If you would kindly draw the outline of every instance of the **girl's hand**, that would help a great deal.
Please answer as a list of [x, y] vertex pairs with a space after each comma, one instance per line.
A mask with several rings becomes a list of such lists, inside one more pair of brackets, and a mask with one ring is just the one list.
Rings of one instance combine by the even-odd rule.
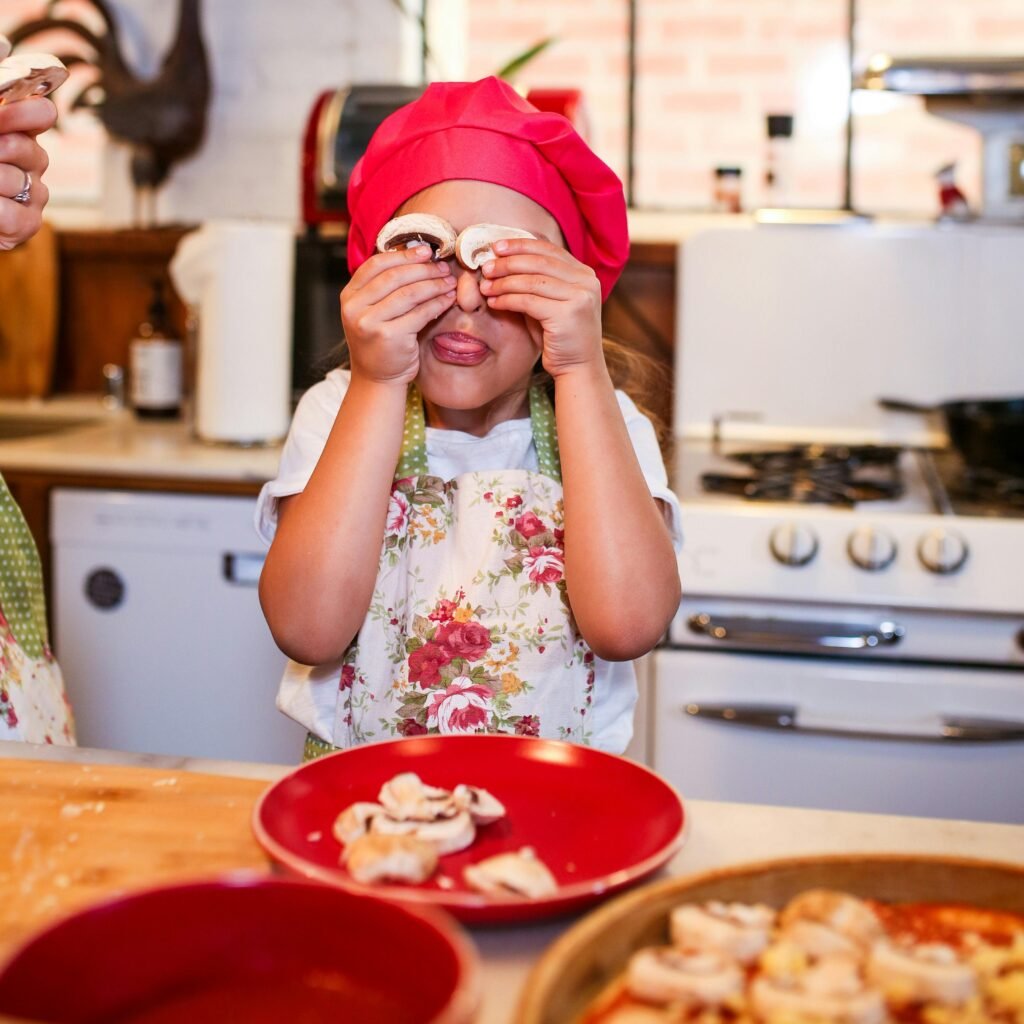
[[417, 376], [419, 355], [418, 333], [447, 310], [455, 300], [455, 279], [446, 263], [431, 261], [431, 248], [425, 245], [414, 248], [374, 254], [358, 268], [340, 295], [342, 322], [351, 357], [353, 375], [377, 382], [407, 385]]
[[544, 367], [553, 378], [578, 367], [602, 361], [601, 298], [600, 284], [593, 270], [580, 262], [563, 248], [542, 239], [507, 239], [495, 243], [496, 258], [482, 265], [481, 291], [490, 309], [525, 314], [528, 331], [541, 349]]
[[[48, 156], [36, 140], [37, 135], [53, 126], [56, 119], [56, 108], [48, 98], [31, 98], [7, 105], [0, 105], [0, 250], [10, 250], [36, 233], [42, 223], [42, 212], [49, 198], [48, 187], [40, 180], [48, 165]], [[31, 176], [30, 200], [25, 203], [14, 202], [12, 198], [24, 188], [26, 172]]]

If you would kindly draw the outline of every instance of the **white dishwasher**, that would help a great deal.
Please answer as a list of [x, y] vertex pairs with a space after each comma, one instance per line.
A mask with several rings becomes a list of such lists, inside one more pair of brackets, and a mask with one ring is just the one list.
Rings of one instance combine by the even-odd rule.
[[304, 729], [276, 710], [274, 700], [285, 659], [274, 644], [258, 603], [257, 583], [265, 552], [253, 526], [254, 498], [56, 488], [51, 497], [51, 539], [53, 548], [55, 645], [77, 721], [78, 744], [84, 746], [219, 759], [296, 763], [301, 757]]

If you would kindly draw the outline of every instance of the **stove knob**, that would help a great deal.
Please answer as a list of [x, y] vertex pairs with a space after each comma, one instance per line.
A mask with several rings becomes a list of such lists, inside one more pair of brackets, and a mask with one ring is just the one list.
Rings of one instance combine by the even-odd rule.
[[791, 522], [780, 525], [773, 530], [770, 539], [770, 551], [777, 561], [787, 566], [796, 567], [804, 566], [813, 560], [818, 551], [818, 539], [811, 528], [802, 524]]
[[918, 557], [925, 568], [934, 573], [946, 575], [960, 571], [968, 556], [967, 542], [958, 534], [943, 528], [937, 528], [930, 531], [922, 537], [918, 546]]
[[888, 567], [895, 559], [897, 552], [897, 544], [892, 535], [885, 531], [871, 526], [862, 526], [849, 535], [847, 546], [847, 552], [854, 565], [867, 571], [880, 571]]

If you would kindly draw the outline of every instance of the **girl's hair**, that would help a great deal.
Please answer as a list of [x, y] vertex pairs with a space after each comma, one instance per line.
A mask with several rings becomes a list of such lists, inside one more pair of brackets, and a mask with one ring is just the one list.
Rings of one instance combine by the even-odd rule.
[[[604, 335], [602, 341], [605, 361], [614, 386], [629, 396], [639, 411], [649, 419], [654, 429], [666, 465], [670, 465], [672, 452], [671, 432], [662, 416], [657, 410], [659, 396], [665, 394], [667, 370], [664, 364], [632, 346]], [[554, 403], [554, 380], [542, 369], [535, 374], [533, 382], [543, 384]]]
[[[671, 464], [672, 440], [668, 426], [657, 410], [657, 397], [665, 391], [667, 370], [664, 365], [645, 353], [627, 344], [605, 336], [602, 340], [605, 360], [614, 386], [628, 395], [637, 407], [652, 423], [666, 465]], [[318, 360], [317, 370], [326, 374], [332, 368], [350, 368], [349, 348], [343, 338], [339, 345], [330, 351], [322, 360]], [[530, 384], [542, 384], [554, 403], [554, 380], [545, 370], [539, 368]]]

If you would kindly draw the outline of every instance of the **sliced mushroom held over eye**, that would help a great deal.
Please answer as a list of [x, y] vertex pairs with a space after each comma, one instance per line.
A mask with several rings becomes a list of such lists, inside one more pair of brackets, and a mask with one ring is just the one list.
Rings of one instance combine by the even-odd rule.
[[433, 259], [438, 260], [446, 258], [454, 253], [457, 237], [453, 228], [444, 219], [428, 214], [407, 214], [395, 218], [387, 222], [377, 236], [376, 247], [379, 252], [393, 251], [425, 244], [429, 245], [433, 251]]
[[494, 259], [495, 255], [493, 249], [495, 243], [500, 240], [516, 238], [537, 238], [533, 234], [523, 229], [493, 224], [483, 223], [468, 226], [459, 233], [455, 247], [455, 255], [461, 265], [467, 269], [477, 269], [484, 263]]

